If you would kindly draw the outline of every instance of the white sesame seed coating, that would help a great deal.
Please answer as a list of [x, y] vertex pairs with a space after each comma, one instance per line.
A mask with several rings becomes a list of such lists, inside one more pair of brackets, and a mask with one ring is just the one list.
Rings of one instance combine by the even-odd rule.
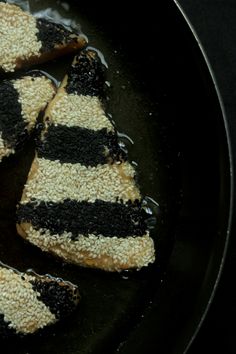
[[19, 101], [22, 107], [22, 117], [28, 124], [27, 128], [30, 130], [35, 126], [36, 120], [38, 116], [40, 111], [41, 111], [45, 108], [47, 104], [53, 97], [55, 93], [55, 89], [50, 79], [44, 76], [34, 77], [28, 76], [13, 81], [14, 88], [18, 91], [19, 97]]
[[[122, 198], [125, 202], [130, 200], [141, 199], [139, 190], [135, 183], [133, 167], [127, 162], [112, 165], [108, 163], [94, 167], [88, 167], [78, 164], [61, 163], [57, 160], [51, 161], [36, 157], [31, 167], [21, 201], [22, 205], [32, 200], [35, 202], [46, 201], [58, 202], [68, 199], [93, 203], [97, 199], [113, 203]], [[60, 235], [51, 235], [49, 230], [42, 229], [36, 230], [31, 223], [23, 222], [17, 225], [18, 233], [29, 241], [43, 250], [54, 254], [69, 262], [84, 266], [98, 268], [109, 271], [119, 271], [134, 268], [139, 269], [155, 261], [154, 243], [147, 230], [143, 236], [129, 235], [123, 238], [117, 237], [107, 237], [103, 235], [77, 235], [76, 239], [70, 232], [65, 232]], [[48, 106], [45, 113], [46, 128], [42, 134], [42, 138], [51, 124], [72, 127], [76, 126], [97, 131], [104, 128], [116, 134], [114, 127], [106, 116], [97, 97], [68, 94], [65, 91], [67, 80], [66, 76], [53, 101]]]
[[89, 267], [96, 267], [108, 271], [120, 271], [124, 269], [133, 268], [139, 269], [155, 261], [155, 253], [153, 240], [149, 236], [148, 232], [142, 237], [129, 236], [125, 238], [97, 236], [92, 234], [87, 236], [78, 235], [78, 240], [71, 240], [71, 233], [64, 232], [62, 235], [50, 235], [49, 231], [41, 229], [37, 230], [27, 224], [28, 226], [24, 227], [25, 234], [25, 238], [35, 245], [48, 252], [49, 251], [71, 263]]
[[10, 322], [9, 327], [14, 329], [18, 332], [26, 334], [35, 332], [37, 330], [56, 321], [55, 315], [51, 313], [48, 307], [42, 302], [37, 299], [37, 292], [34, 291], [30, 282], [29, 281], [32, 277], [32, 276], [28, 279], [28, 275], [24, 275], [24, 280], [21, 275], [15, 272], [11, 269], [0, 267], [0, 313], [3, 313], [5, 322]]
[[140, 193], [134, 181], [135, 172], [132, 166], [127, 162], [119, 164], [109, 164], [99, 165], [95, 167], [87, 167], [78, 163], [76, 164], [64, 163], [62, 164], [58, 161], [53, 161], [42, 158], [36, 158], [32, 167], [32, 173], [25, 186], [24, 197], [21, 204], [29, 203], [32, 197], [42, 201], [46, 201], [59, 202], [69, 198], [75, 200], [93, 202], [97, 199], [110, 202], [116, 202], [117, 199], [121, 199], [124, 201], [140, 199]]
[[68, 94], [63, 90], [59, 90], [61, 91], [57, 94], [53, 103], [50, 107], [50, 111], [49, 115], [51, 122], [55, 124], [55, 125], [60, 124], [68, 126], [80, 126], [81, 128], [85, 128], [95, 130], [99, 130], [106, 127], [108, 131], [114, 131], [114, 127], [110, 121], [106, 116], [102, 107], [100, 100], [96, 97], [72, 94]]
[[[22, 119], [27, 123], [26, 128], [29, 132], [33, 129], [36, 123], [37, 118], [40, 112], [45, 108], [47, 104], [53, 97], [55, 93], [55, 88], [51, 81], [47, 77], [43, 76], [35, 77], [29, 76], [25, 76], [21, 78], [16, 80], [12, 80], [12, 84], [17, 91], [19, 96], [19, 100], [18, 100], [21, 105], [21, 111]], [[3, 158], [15, 153], [15, 149], [11, 144], [7, 142], [2, 139], [2, 133], [0, 130], [0, 163]], [[0, 104], [5, 103], [0, 101]], [[11, 127], [13, 130], [14, 132], [14, 127]]]
[[26, 60], [33, 56], [39, 56], [39, 52], [41, 47], [41, 42], [37, 40], [36, 34], [38, 31], [36, 25], [36, 20], [33, 16], [28, 13], [22, 11], [19, 7], [10, 4], [0, 3], [0, 66], [3, 70], [8, 71], [14, 71], [17, 64], [18, 59]]

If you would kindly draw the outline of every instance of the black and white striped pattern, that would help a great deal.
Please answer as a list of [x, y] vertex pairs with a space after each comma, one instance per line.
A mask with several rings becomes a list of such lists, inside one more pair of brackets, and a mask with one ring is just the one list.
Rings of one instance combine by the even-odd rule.
[[30, 134], [36, 123], [39, 113], [44, 110], [47, 104], [53, 97], [55, 93], [55, 89], [53, 84], [49, 78], [39, 72], [34, 71], [34, 74], [24, 76], [15, 80], [5, 80], [0, 83], [0, 162], [5, 157], [13, 154], [18, 147], [23, 144], [26, 139]]
[[14, 335], [25, 335], [34, 333], [43, 328], [54, 323], [68, 315], [74, 310], [79, 300], [79, 296], [77, 287], [70, 283], [62, 280], [47, 276], [40, 276], [34, 273], [22, 273], [0, 264], [0, 337], [8, 337]]
[[18, 211], [18, 231], [31, 242], [42, 249], [58, 255], [67, 261], [86, 266], [98, 267], [107, 270], [118, 270], [143, 267], [154, 261], [154, 246], [146, 226], [144, 213], [141, 207], [141, 196], [134, 179], [135, 175], [134, 169], [125, 158], [119, 146], [116, 131], [113, 125], [106, 116], [99, 98], [104, 96], [105, 78], [104, 73], [105, 69], [97, 53], [93, 50], [86, 50], [76, 57], [71, 68], [58, 93], [45, 113], [45, 127], [38, 145], [38, 154], [33, 163]]
[[84, 46], [86, 42], [85, 38], [76, 32], [61, 25], [42, 18], [36, 18], [28, 13], [23, 11], [16, 5], [0, 2], [0, 68], [6, 72], [15, 70], [23, 66], [48, 60], [66, 52], [71, 52]]

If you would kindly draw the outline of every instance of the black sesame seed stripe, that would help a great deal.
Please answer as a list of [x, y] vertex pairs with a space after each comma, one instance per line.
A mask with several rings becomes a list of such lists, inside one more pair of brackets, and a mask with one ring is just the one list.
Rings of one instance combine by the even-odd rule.
[[40, 294], [37, 298], [45, 304], [55, 316], [58, 320], [67, 316], [71, 314], [76, 307], [76, 304], [73, 298], [74, 296], [72, 289], [67, 286], [60, 285], [55, 281], [42, 281], [38, 279], [33, 280], [35, 281], [30, 281], [32, 285], [34, 291], [36, 291]]
[[72, 94], [70, 93], [76, 94], [94, 96], [104, 97], [106, 85], [105, 84], [105, 73], [106, 69], [98, 55], [96, 51], [88, 50], [83, 50], [75, 59], [75, 63], [70, 67], [68, 74], [68, 79], [66, 89], [67, 93]]
[[3, 81], [0, 85], [0, 131], [2, 135], [2, 139], [6, 142], [8, 146], [15, 147], [19, 143], [25, 139], [28, 135], [26, 128], [27, 124], [23, 119], [21, 112], [22, 111], [22, 107], [19, 101], [19, 95], [17, 91], [14, 87], [12, 81]]
[[61, 235], [64, 232], [71, 232], [74, 240], [81, 234], [86, 236], [90, 234], [101, 235], [110, 237], [115, 236], [123, 238], [129, 236], [143, 236], [147, 228], [145, 221], [146, 215], [139, 202], [129, 203], [124, 204], [118, 203], [105, 202], [101, 200], [97, 200], [93, 203], [83, 201], [79, 202], [67, 199], [62, 202], [58, 203], [37, 201], [26, 204], [21, 204], [18, 209], [17, 214], [17, 219], [18, 223], [23, 222], [30, 222], [36, 230], [41, 229], [49, 230], [51, 234], [57, 234]]
[[37, 146], [38, 156], [41, 157], [52, 160], [58, 160], [62, 163], [79, 163], [88, 166], [96, 166], [99, 164], [104, 164], [110, 161], [119, 160], [124, 160], [125, 156], [118, 143], [117, 134], [107, 131], [106, 128], [96, 131], [75, 126], [73, 127], [69, 127], [62, 125], [54, 126], [56, 125], [50, 125], [45, 135], [43, 141], [38, 141]]
[[68, 29], [61, 24], [52, 22], [43, 18], [40, 18], [36, 19], [36, 26], [38, 30], [37, 34], [36, 35], [38, 40], [42, 42], [42, 46], [40, 49], [40, 53], [49, 52], [52, 50], [58, 45], [68, 44], [70, 43], [77, 42], [77, 38], [78, 34], [70, 29]]

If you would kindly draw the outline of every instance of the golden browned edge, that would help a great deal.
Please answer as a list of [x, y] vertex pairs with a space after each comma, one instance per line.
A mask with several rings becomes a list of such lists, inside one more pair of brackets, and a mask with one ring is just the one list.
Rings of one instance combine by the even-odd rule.
[[38, 55], [32, 56], [28, 59], [26, 59], [18, 58], [16, 62], [16, 69], [19, 69], [29, 67], [32, 65], [37, 64], [43, 63], [64, 55], [76, 52], [78, 50], [82, 49], [87, 43], [86, 38], [81, 35], [77, 37], [77, 42], [75, 42], [68, 44], [60, 44], [55, 46], [54, 49], [49, 52], [43, 53]]
[[[50, 249], [50, 253], [54, 254], [58, 258], [60, 258], [56, 253], [57, 250], [61, 254], [63, 254], [63, 257], [67, 262], [85, 267], [97, 268], [102, 269], [108, 271], [120, 271], [135, 268], [137, 267], [133, 263], [131, 256], [130, 262], [126, 263], [114, 264], [113, 258], [107, 255], [103, 255], [102, 257], [94, 258], [89, 257], [89, 253], [85, 251], [80, 253], [83, 259], [83, 263], [77, 261], [73, 259], [75, 255], [72, 255], [58, 244], [59, 245], [54, 246], [54, 249]], [[28, 240], [27, 232], [30, 228], [32, 226], [31, 223], [24, 223], [17, 224], [16, 226], [18, 234], [25, 239]], [[37, 164], [37, 153], [32, 163], [30, 171], [28, 175], [27, 184], [37, 172], [38, 167]], [[52, 101], [48, 105], [44, 115], [44, 123], [48, 118], [50, 122], [50, 111], [53, 106], [57, 101], [57, 94]], [[59, 89], [57, 93], [63, 92], [67, 84], [68, 77], [66, 75], [63, 80]], [[119, 166], [121, 175], [125, 176], [124, 175], [122, 162]], [[25, 198], [25, 190], [24, 188], [21, 200], [22, 202]], [[77, 62], [76, 57], [74, 58], [73, 64]], [[140, 197], [138, 194], [137, 198], [131, 198], [134, 199], [139, 199]], [[90, 52], [90, 55], [93, 56], [93, 52]]]
[[[39, 53], [39, 55], [32, 55], [29, 59], [25, 58], [25, 59], [19, 57], [16, 61], [15, 63], [15, 67], [16, 71], [18, 69], [30, 67], [31, 65], [43, 63], [54, 59], [60, 56], [76, 52], [76, 51], [81, 49], [87, 45], [87, 40], [85, 36], [80, 34], [78, 34], [77, 38], [77, 42], [73, 42], [68, 44], [65, 43], [61, 44], [56, 44], [54, 48], [54, 49], [49, 52], [43, 53]], [[11, 4], [12, 8], [15, 8], [18, 13], [19, 6], [15, 5], [16, 4]], [[1, 67], [0, 71], [4, 73], [4, 71]]]
[[[60, 254], [63, 254], [63, 258], [69, 263], [77, 265], [84, 267], [101, 269], [107, 271], [120, 271], [134, 268], [134, 269], [138, 268], [134, 265], [131, 258], [129, 263], [117, 263], [115, 264], [113, 258], [107, 255], [97, 258], [91, 258], [88, 253], [90, 252], [80, 251], [80, 255], [83, 259], [83, 262], [79, 262], [73, 259], [74, 255], [71, 256], [70, 252], [68, 252], [58, 244], [58, 245], [54, 246], [54, 249], [50, 249], [49, 253], [53, 254], [56, 258], [60, 258], [57, 253], [58, 250]], [[16, 225], [17, 230], [18, 234], [28, 241], [27, 232], [32, 225], [29, 223], [22, 223]]]

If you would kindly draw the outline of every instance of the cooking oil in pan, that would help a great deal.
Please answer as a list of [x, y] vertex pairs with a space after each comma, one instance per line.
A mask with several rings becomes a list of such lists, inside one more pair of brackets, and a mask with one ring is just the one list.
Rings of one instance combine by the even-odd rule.
[[[82, 297], [79, 309], [68, 321], [61, 323], [49, 330], [49, 335], [41, 338], [29, 338], [17, 344], [17, 354], [50, 353], [103, 353], [112, 346], [116, 348], [133, 326], [143, 314], [145, 308], [150, 302], [153, 295], [158, 289], [161, 278], [161, 266], [159, 259], [164, 258], [168, 243], [169, 201], [171, 169], [167, 168], [168, 163], [162, 153], [161, 138], [159, 131], [159, 114], [156, 109], [156, 104], [147, 91], [143, 89], [138, 76], [138, 71], [132, 69], [132, 64], [128, 65], [120, 44], [113, 42], [112, 34], [91, 18], [87, 9], [83, 9], [83, 3], [40, 0], [41, 1], [14, 1], [38, 16], [47, 16], [65, 25], [80, 29], [88, 36], [89, 44], [94, 48], [98, 48], [108, 67], [109, 98], [107, 102], [107, 110], [111, 115], [119, 132], [119, 138], [123, 148], [128, 150], [129, 158], [136, 167], [138, 174], [138, 182], [144, 196], [143, 207], [150, 216], [148, 223], [152, 235], [156, 243], [157, 255], [157, 260], [155, 264], [138, 272], [127, 272], [120, 274], [107, 273], [97, 270], [85, 269], [64, 263], [44, 253], [23, 241], [15, 232], [15, 213], [16, 205], [20, 198], [34, 154], [34, 143], [30, 140], [23, 150], [0, 165], [0, 259], [5, 263], [22, 271], [32, 267], [36, 273], [43, 274], [48, 273], [56, 277], [60, 277], [78, 285]], [[71, 56], [55, 60], [51, 63], [40, 65], [34, 68], [46, 72], [60, 82], [65, 74], [72, 60]], [[9, 351], [15, 352], [14, 343], [8, 343]], [[135, 60], [135, 55], [131, 60]]]

